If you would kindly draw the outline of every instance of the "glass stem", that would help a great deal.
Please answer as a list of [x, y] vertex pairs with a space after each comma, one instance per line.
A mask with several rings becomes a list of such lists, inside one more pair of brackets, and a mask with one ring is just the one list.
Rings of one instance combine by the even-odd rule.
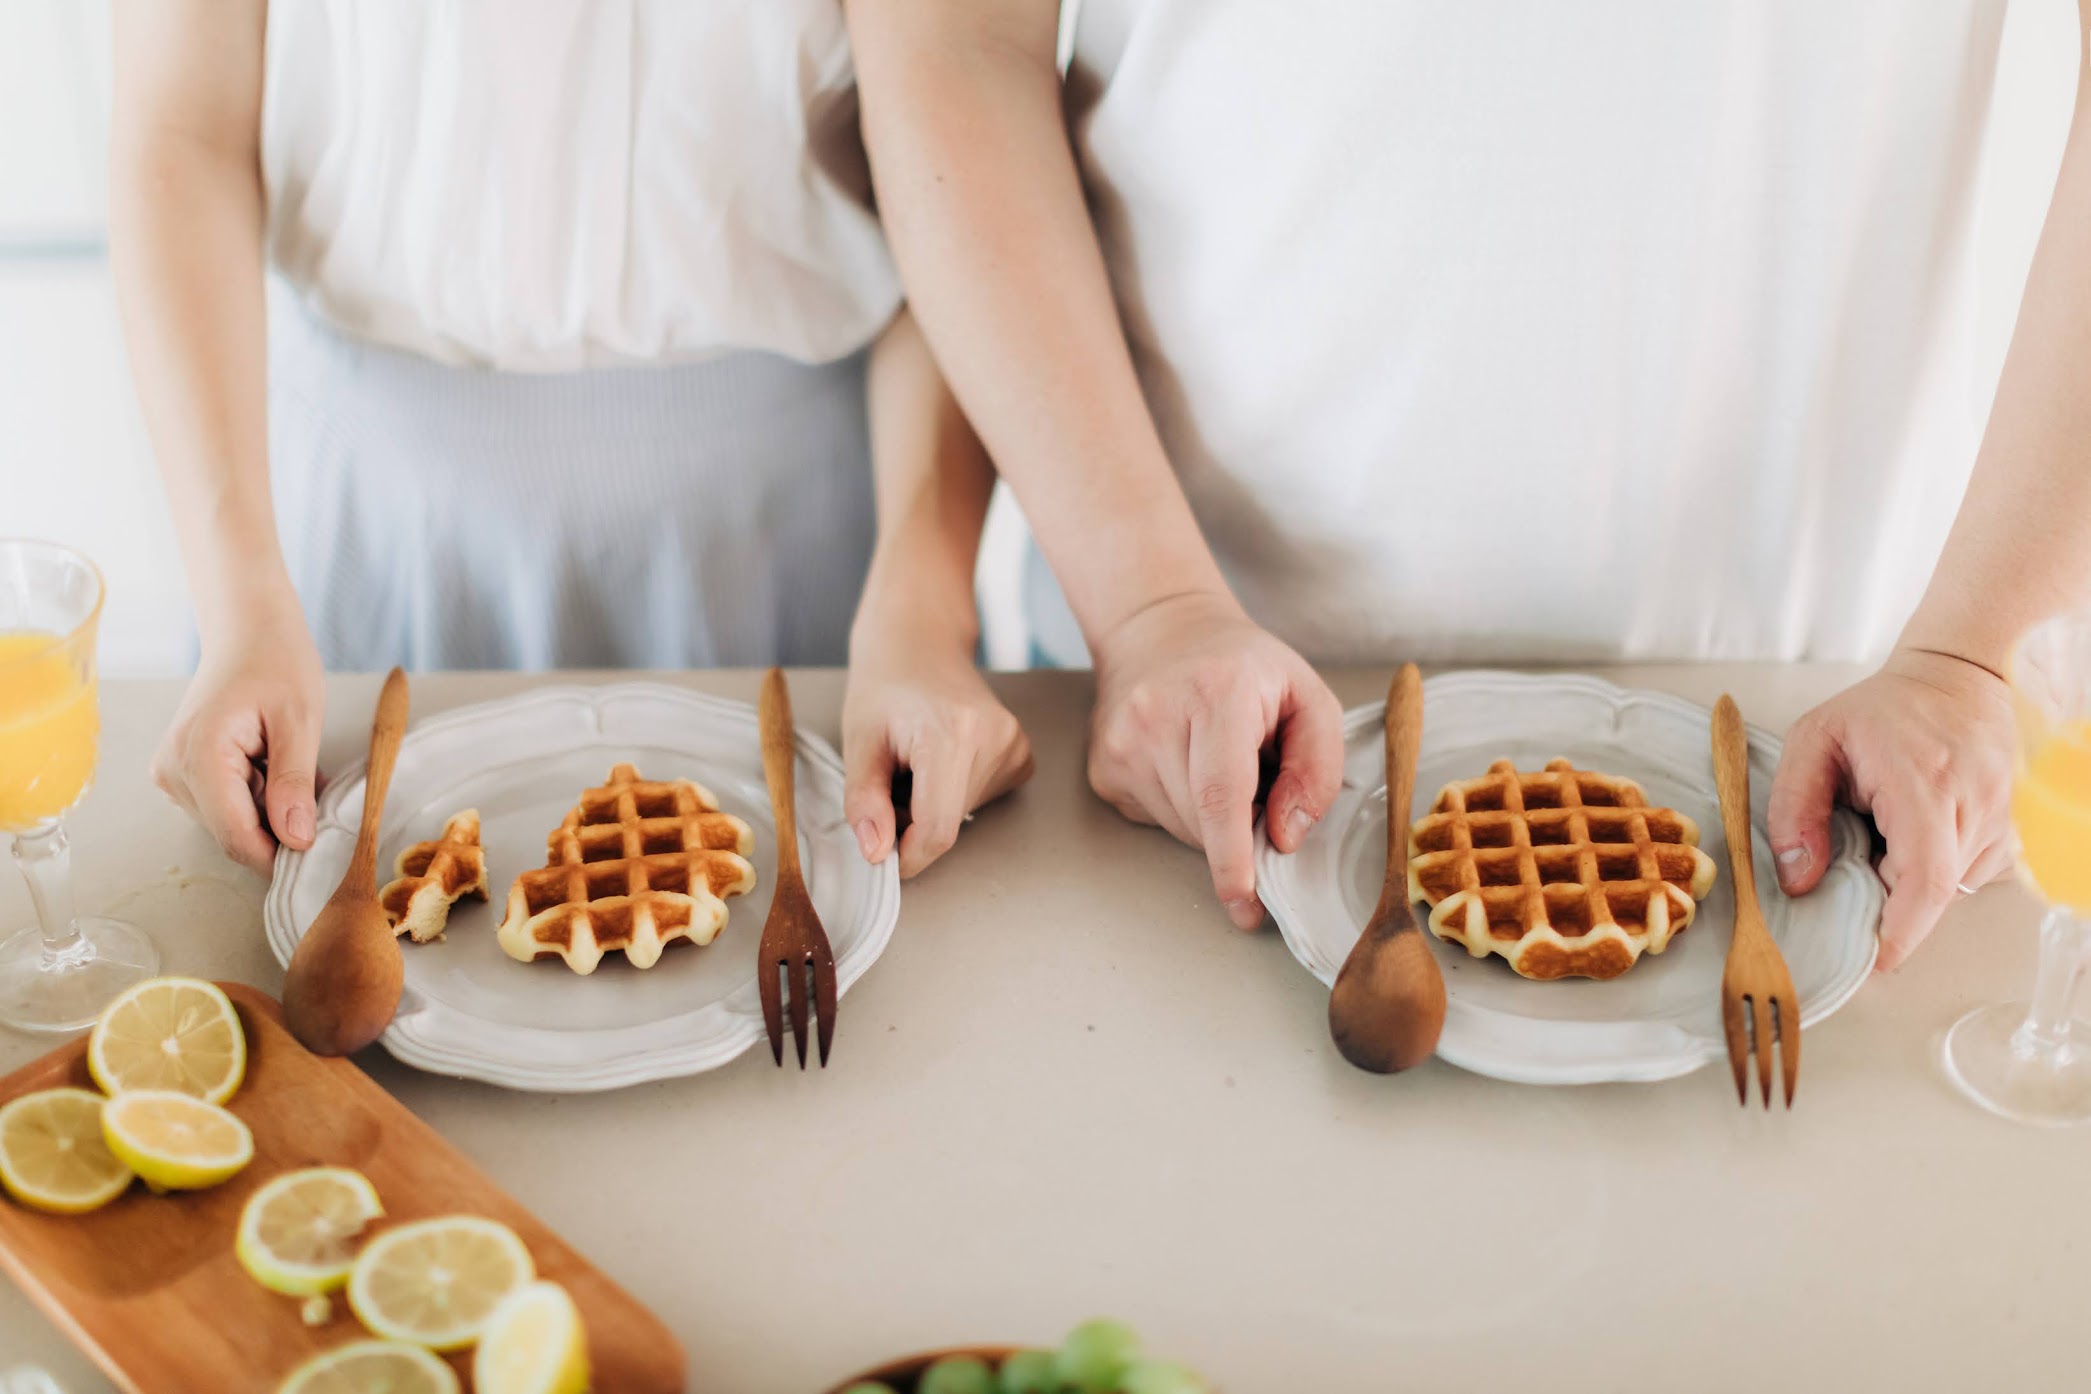
[[2085, 922], [2065, 907], [2051, 907], [2042, 925], [2040, 955], [2034, 995], [2026, 1020], [2012, 1037], [2015, 1051], [2031, 1057], [2054, 1060], [2070, 1049], [2074, 999], [2085, 965]]
[[61, 958], [72, 952], [82, 941], [77, 929], [70, 861], [70, 849], [62, 820], [54, 820], [14, 835], [13, 855], [28, 883], [42, 933], [46, 959]]

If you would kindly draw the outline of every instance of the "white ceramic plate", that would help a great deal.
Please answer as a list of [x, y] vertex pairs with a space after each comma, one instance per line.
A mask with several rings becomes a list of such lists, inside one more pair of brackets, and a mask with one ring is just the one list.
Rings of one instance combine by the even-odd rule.
[[[572, 1092], [609, 1089], [716, 1068], [765, 1038], [755, 969], [756, 947], [770, 903], [775, 870], [775, 831], [761, 766], [756, 711], [748, 705], [652, 683], [556, 688], [443, 713], [408, 730], [399, 753], [378, 851], [379, 880], [387, 880], [402, 847], [435, 836], [447, 816], [469, 806], [481, 811], [491, 899], [454, 905], [445, 939], [422, 945], [403, 943], [407, 974], [400, 1012], [380, 1040], [397, 1059], [419, 1068], [521, 1089]], [[613, 954], [591, 976], [577, 976], [555, 958], [520, 964], [501, 952], [494, 934], [514, 875], [545, 862], [545, 837], [575, 802], [622, 760], [651, 778], [693, 777], [754, 829], [757, 887], [748, 895], [729, 898], [729, 923], [709, 947], [672, 946], [655, 967], [641, 972]], [[866, 865], [842, 816], [843, 765], [829, 744], [801, 730], [797, 737], [797, 811], [803, 870], [835, 954], [839, 990], [845, 992], [882, 952], [898, 918], [897, 864]], [[271, 949], [284, 964], [351, 859], [365, 788], [361, 763], [335, 777], [319, 802], [316, 838], [309, 851], [279, 853], [264, 916]]]
[[[1477, 776], [1499, 757], [1531, 770], [1556, 757], [1638, 781], [1653, 803], [1677, 808], [1694, 819], [1721, 874], [1690, 927], [1662, 955], [1645, 955], [1631, 971], [1610, 981], [1525, 981], [1498, 956], [1475, 960], [1462, 946], [1430, 938], [1445, 972], [1449, 1010], [1437, 1054], [1464, 1069], [1515, 1082], [1554, 1084], [1657, 1080], [1681, 1075], [1726, 1056], [1717, 995], [1733, 922], [1733, 890], [1711, 766], [1709, 712], [1668, 694], [1624, 690], [1592, 678], [1475, 672], [1439, 676], [1425, 683], [1425, 717], [1413, 808], [1425, 810], [1448, 781]], [[1295, 957], [1322, 981], [1331, 984], [1376, 903], [1385, 864], [1387, 817], [1381, 703], [1347, 713], [1345, 780], [1335, 803], [1295, 855], [1280, 855], [1261, 838], [1257, 863], [1262, 894]], [[1801, 1002], [1803, 1026], [1812, 1026], [1844, 1004], [1865, 981], [1874, 962], [1883, 890], [1870, 864], [1868, 838], [1857, 817], [1840, 810], [1832, 830], [1832, 866], [1814, 894], [1790, 900], [1779, 891], [1763, 827], [1780, 742], [1753, 727], [1750, 768], [1757, 885], [1768, 925], [1783, 950]]]

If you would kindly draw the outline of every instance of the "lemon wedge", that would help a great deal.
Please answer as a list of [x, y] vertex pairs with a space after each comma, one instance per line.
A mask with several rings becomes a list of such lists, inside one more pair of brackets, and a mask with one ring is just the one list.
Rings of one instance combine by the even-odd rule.
[[589, 1364], [584, 1329], [576, 1307], [563, 1287], [542, 1280], [528, 1283], [509, 1294], [488, 1317], [474, 1356], [472, 1372], [475, 1394], [585, 1394], [589, 1387]]
[[354, 1265], [353, 1243], [369, 1222], [384, 1213], [373, 1184], [362, 1174], [349, 1168], [319, 1167], [283, 1173], [253, 1193], [243, 1207], [237, 1229], [235, 1254], [245, 1271], [264, 1287], [283, 1295], [305, 1297], [331, 1292], [345, 1284]]
[[376, 1336], [418, 1344], [439, 1351], [462, 1349], [479, 1339], [484, 1324], [502, 1299], [535, 1277], [531, 1257], [519, 1237], [505, 1225], [478, 1216], [452, 1215], [419, 1221], [389, 1229], [362, 1247], [348, 1282], [348, 1300], [357, 1317]]
[[97, 1084], [110, 1095], [136, 1089], [174, 1090], [223, 1105], [234, 1095], [243, 1080], [247, 1054], [244, 1033], [234, 1006], [217, 985], [193, 978], [166, 977], [143, 981], [118, 996], [103, 1012], [90, 1035], [87, 1056], [90, 1073]]
[[101, 1123], [105, 1100], [87, 1089], [57, 1088], [24, 1095], [0, 1108], [0, 1185], [19, 1202], [51, 1213], [76, 1214], [94, 1210], [119, 1196], [132, 1181], [132, 1172], [107, 1148]]
[[411, 1344], [381, 1340], [361, 1340], [331, 1350], [302, 1363], [280, 1385], [276, 1394], [459, 1394], [460, 1382], [449, 1366], [426, 1350]]
[[216, 1186], [238, 1172], [253, 1158], [253, 1139], [245, 1123], [224, 1108], [179, 1091], [130, 1090], [107, 1101], [102, 1110], [102, 1131], [110, 1153], [158, 1190], [191, 1190]]

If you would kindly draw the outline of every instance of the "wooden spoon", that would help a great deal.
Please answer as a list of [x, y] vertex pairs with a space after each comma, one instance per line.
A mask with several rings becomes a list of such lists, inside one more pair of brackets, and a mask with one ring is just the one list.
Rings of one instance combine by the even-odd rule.
[[1433, 1054], [1445, 1020], [1446, 998], [1442, 973], [1429, 944], [1415, 920], [1407, 885], [1409, 815], [1422, 727], [1422, 690], [1419, 670], [1412, 664], [1404, 666], [1390, 685], [1385, 724], [1388, 825], [1387, 863], [1380, 901], [1336, 978], [1329, 1004], [1330, 1031], [1339, 1050], [1354, 1066], [1377, 1073], [1394, 1073], [1421, 1063]]
[[375, 879], [376, 848], [386, 793], [408, 714], [408, 685], [402, 670], [394, 668], [386, 679], [376, 707], [365, 777], [363, 814], [352, 860], [341, 882], [300, 941], [289, 964], [282, 997], [287, 1025], [298, 1040], [315, 1053], [327, 1056], [347, 1055], [368, 1046], [380, 1036], [395, 1015], [403, 988], [403, 959], [393, 930], [379, 904]]

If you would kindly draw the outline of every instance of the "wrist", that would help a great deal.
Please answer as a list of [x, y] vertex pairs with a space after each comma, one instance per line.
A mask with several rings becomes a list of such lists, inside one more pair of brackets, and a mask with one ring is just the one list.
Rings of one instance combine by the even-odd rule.
[[308, 638], [301, 606], [287, 575], [279, 570], [274, 576], [258, 569], [229, 579], [230, 584], [217, 587], [211, 596], [199, 596], [196, 606], [198, 633], [206, 650], [265, 639], [279, 639], [287, 635]]
[[877, 654], [958, 654], [971, 665], [980, 639], [980, 622], [969, 579], [948, 578], [944, 584], [925, 584], [894, 575], [875, 564], [863, 590], [849, 638], [851, 662]]
[[1904, 629], [1895, 646], [1895, 654], [1925, 655], [1959, 661], [2001, 678], [2008, 672], [2010, 652], [2017, 635], [2000, 632], [1993, 626], [1934, 616], [1920, 610]]

